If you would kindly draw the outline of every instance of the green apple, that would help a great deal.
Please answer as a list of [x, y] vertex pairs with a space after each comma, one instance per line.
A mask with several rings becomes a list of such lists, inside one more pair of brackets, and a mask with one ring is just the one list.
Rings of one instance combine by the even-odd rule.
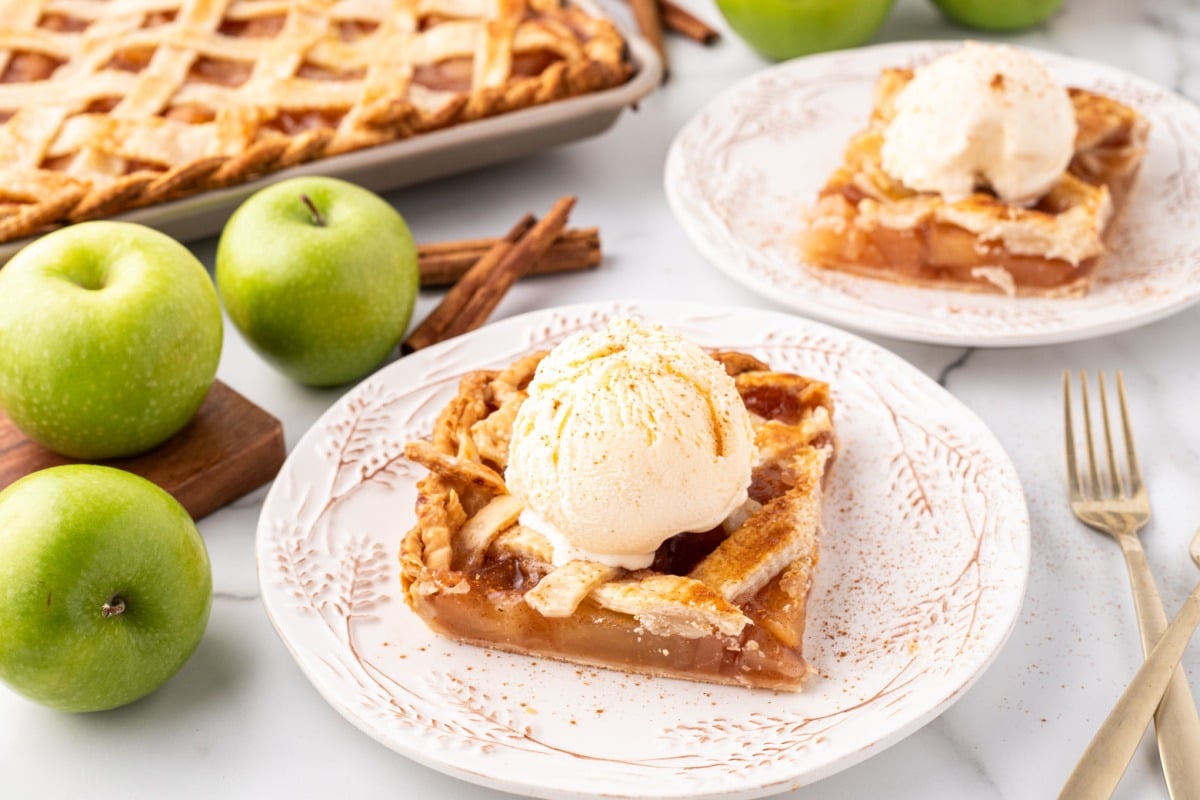
[[413, 237], [401, 215], [378, 195], [351, 183], [327, 177], [300, 177], [273, 184], [252, 195], [231, 216], [220, 237], [216, 259], [216, 285], [231, 320], [256, 351], [276, 368], [300, 383], [317, 386], [340, 385], [363, 376], [378, 367], [396, 347], [409, 323], [419, 286], [418, 260]]
[[115, 468], [93, 465], [68, 465], [34, 472], [0, 492], [0, 669], [0, 678], [21, 694], [50, 707], [70, 711], [95, 711], [124, 705], [151, 693], [179, 670], [200, 643], [208, 621], [212, 595], [211, 567], [204, 542], [187, 512], [169, 494], [143, 478]]
[[773, 60], [782, 60], [819, 52], [857, 46], [866, 43], [880, 28], [890, 12], [894, 0], [716, 0], [723, 16], [736, 33], [761, 55]]
[[1034, 26], [1046, 20], [1061, 7], [1063, 0], [1004, 0], [1000, 2], [993, 0], [933, 0], [934, 5], [950, 20], [961, 25], [988, 31], [1014, 31]]
[[222, 322], [219, 300], [206, 270], [186, 248], [167, 236], [140, 225], [97, 220], [69, 226], [47, 234], [24, 248], [0, 272], [0, 405], [23, 433], [44, 446], [77, 459], [103, 459], [134, 454], [154, 447], [182, 428], [198, 410], [215, 377], [222, 345]]

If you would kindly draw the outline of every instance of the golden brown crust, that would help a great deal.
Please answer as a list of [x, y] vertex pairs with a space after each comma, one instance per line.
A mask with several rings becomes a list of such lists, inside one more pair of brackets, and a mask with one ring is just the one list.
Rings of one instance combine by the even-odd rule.
[[[279, 6], [216, 0], [149, 12], [136, 3], [114, 1], [69, 5], [69, 15], [40, 13], [40, 2], [26, 3], [0, 27], [0, 150], [7, 154], [0, 168], [0, 242], [23, 237], [55, 225], [108, 215], [246, 181], [294, 165], [622, 84], [632, 72], [624, 41], [612, 23], [555, 0], [517, 0], [479, 5], [480, 18], [463, 17], [470, 5], [456, 2], [442, 10], [436, 1], [416, 4], [408, 25], [392, 19], [360, 19], [373, 5], [357, 6], [354, 20], [336, 18], [335, 5]], [[169, 57], [155, 51], [168, 43], [173, 47]]]
[[833, 455], [832, 403], [827, 384], [802, 376], [772, 372], [764, 362], [746, 354], [721, 350], [712, 354], [734, 378], [755, 424], [758, 459], [752, 470], [751, 499], [722, 526], [705, 534], [680, 534], [662, 544], [650, 569], [633, 572], [579, 560], [554, 568], [549, 541], [519, 523], [511, 497], [477, 476], [492, 474], [497, 457], [475, 443], [479, 430], [506, 442], [513, 415], [544, 352], [522, 358], [506, 369], [474, 372], [461, 379], [459, 393], [438, 416], [432, 443], [409, 443], [407, 451], [434, 472], [418, 484], [417, 526], [405, 537], [400, 554], [402, 584], [408, 603], [434, 630], [466, 642], [574, 662], [703, 681], [796, 690], [809, 672], [802, 649], [807, 597], [817, 556], [824, 479]]
[[788, 565], [803, 555], [816, 550], [816, 537], [821, 517], [821, 486], [809, 483], [810, 477], [823, 475], [824, 470], [824, 454], [812, 457], [821, 460], [821, 464], [811, 463], [803, 482], [757, 511], [757, 524], [742, 525], [721, 542], [714, 551], [689, 573], [689, 577], [711, 587], [733, 604], [742, 604], [756, 594]]

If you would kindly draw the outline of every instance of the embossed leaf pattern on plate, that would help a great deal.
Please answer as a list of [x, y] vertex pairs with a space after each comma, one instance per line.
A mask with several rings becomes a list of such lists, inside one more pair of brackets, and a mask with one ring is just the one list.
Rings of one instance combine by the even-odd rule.
[[699, 249], [721, 270], [769, 299], [817, 318], [897, 338], [957, 345], [998, 346], [1042, 344], [1088, 338], [1131, 328], [1168, 316], [1200, 300], [1200, 245], [1193, 233], [1200, 221], [1200, 108], [1166, 89], [1110, 67], [1050, 53], [1036, 52], [1063, 83], [1099, 91], [1137, 108], [1151, 123], [1151, 136], [1139, 183], [1107, 238], [1110, 252], [1090, 293], [1081, 299], [1043, 299], [917, 289], [805, 267], [794, 244], [804, 206], [811, 202], [837, 163], [850, 136], [866, 124], [874, 81], [883, 67], [924, 64], [958, 44], [920, 42], [876, 46], [797, 60], [762, 71], [714, 99], [681, 130], [669, 152], [665, 175], [667, 194], [675, 215]]
[[[778, 313], [669, 304], [582, 305], [524, 315], [406, 358], [379, 372], [332, 407], [296, 447], [266, 499], [256, 543], [264, 601], [275, 626], [305, 673], [331, 705], [373, 737], [408, 757], [468, 780], [522, 793], [548, 797], [754, 797], [818, 779], [866, 757], [931, 720], [980, 674], [1005, 640], [1019, 610], [1028, 563], [1028, 524], [1021, 487], [1005, 454], [980, 422], [930, 379], [872, 343], [821, 325]], [[501, 367], [521, 355], [626, 314], [663, 324], [703, 345], [751, 351], [777, 368], [821, 377], [833, 386], [840, 446], [828, 491], [820, 567], [813, 591], [806, 649], [819, 672], [800, 695], [746, 690], [582, 668], [455, 644], [432, 634], [403, 602], [398, 580], [397, 547], [413, 521], [414, 485], [421, 473], [400, 456], [403, 441], [430, 434], [436, 414], [467, 370]]]

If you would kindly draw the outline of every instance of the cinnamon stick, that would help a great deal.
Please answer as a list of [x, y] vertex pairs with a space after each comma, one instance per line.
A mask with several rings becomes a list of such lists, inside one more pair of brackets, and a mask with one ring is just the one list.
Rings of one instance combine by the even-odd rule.
[[664, 84], [667, 79], [669, 68], [663, 33], [663, 21], [660, 0], [629, 0], [639, 30], [645, 38], [649, 41], [659, 54], [663, 68], [662, 74]]
[[408, 338], [401, 349], [408, 353], [478, 328], [486, 321], [512, 285], [546, 254], [565, 228], [568, 216], [575, 203], [575, 197], [568, 196], [559, 199], [544, 217], [531, 225], [532, 218], [527, 216], [502, 239], [496, 242], [447, 293], [442, 302]]
[[720, 38], [720, 32], [706, 23], [683, 7], [669, 0], [659, 0], [662, 14], [662, 21], [665, 28], [706, 46], [716, 43]]
[[409, 336], [402, 345], [402, 352], [406, 353], [421, 349], [442, 340], [443, 334], [454, 317], [459, 314], [472, 295], [482, 290], [483, 286], [515, 243], [535, 225], [535, 218], [528, 213], [503, 237], [495, 241], [492, 246], [449, 291], [442, 301]]
[[[449, 286], [461, 279], [470, 269], [498, 240], [494, 238], [483, 238], [422, 244], [418, 245], [421, 288]], [[544, 256], [530, 266], [527, 275], [541, 275], [585, 270], [597, 267], [603, 261], [599, 233], [596, 228], [565, 230], [553, 243]]]
[[443, 332], [443, 338], [451, 338], [479, 327], [484, 323], [509, 289], [549, 248], [552, 243], [565, 228], [568, 217], [576, 201], [576, 197], [568, 196], [559, 199], [547, 214], [515, 244], [508, 250], [480, 291], [469, 296], [463, 309]]
[[672, 0], [659, 0], [662, 24], [665, 29], [684, 36], [702, 45], [711, 45], [720, 40], [720, 32]]

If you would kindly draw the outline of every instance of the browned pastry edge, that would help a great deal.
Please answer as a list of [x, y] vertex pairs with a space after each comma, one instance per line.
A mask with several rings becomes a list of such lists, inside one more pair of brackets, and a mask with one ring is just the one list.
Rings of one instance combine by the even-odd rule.
[[[0, 220], [0, 243], [47, 231], [55, 226], [97, 218], [240, 183], [296, 165], [349, 151], [329, 148], [334, 132], [320, 127], [291, 138], [278, 137], [259, 141], [242, 154], [204, 158], [173, 167], [164, 172], [148, 170], [132, 173], [100, 187], [80, 187], [76, 193], [64, 193], [44, 201], [23, 205]], [[634, 73], [620, 35], [613, 31], [590, 40], [587, 47], [611, 58], [569, 64], [556, 62], [539, 75], [515, 81], [504, 87], [478, 92], [434, 114], [424, 114], [410, 103], [399, 103], [377, 111], [372, 121], [380, 138], [357, 149], [383, 144], [479, 119], [610, 88], [624, 83]]]

